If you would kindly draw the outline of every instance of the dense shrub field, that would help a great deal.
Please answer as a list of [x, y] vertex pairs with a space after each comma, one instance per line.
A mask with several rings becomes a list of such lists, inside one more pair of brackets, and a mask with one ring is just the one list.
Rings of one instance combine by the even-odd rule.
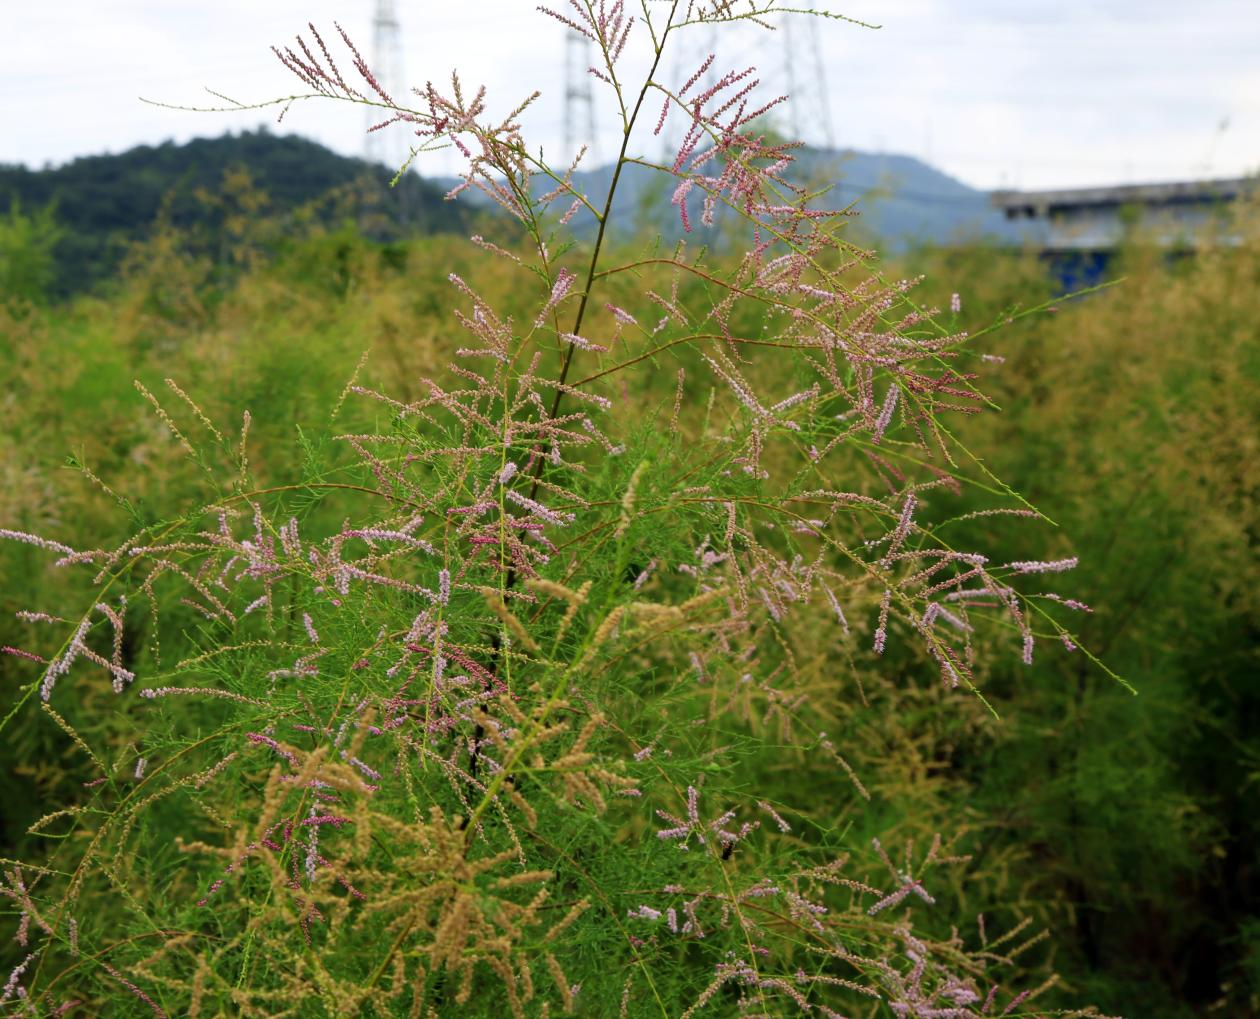
[[[299, 228], [248, 215], [217, 253], [167, 222], [132, 249], [120, 277], [91, 295], [48, 307], [30, 279], [0, 302], [0, 741], [5, 1008], [42, 1015], [791, 1016], [1251, 1015], [1260, 1010], [1256, 589], [1259, 234], [1241, 211], [1242, 246], [1169, 256], [1133, 239], [1104, 289], [1063, 297], [1034, 256], [976, 246], [918, 251], [891, 265], [848, 243], [843, 217], [821, 216], [779, 174], [791, 151], [761, 132], [736, 70], [711, 84], [622, 85], [617, 57], [628, 44], [659, 60], [673, 22], [630, 27], [619, 6], [583, 5], [575, 27], [595, 38], [626, 118], [687, 117], [683, 151], [666, 164], [689, 241], [671, 248], [602, 226], [612, 198], [575, 193], [567, 173], [527, 154], [514, 119], [489, 118], [472, 90], [422, 94], [412, 127], [469, 147], [469, 179], [502, 209], [481, 234], [379, 244], [315, 216]], [[317, 65], [286, 57], [313, 90], [383, 102], [366, 74], [350, 86], [325, 55]], [[602, 227], [578, 242], [566, 230], [570, 206]], [[221, 201], [251, 203], [248, 180], [233, 172]]]

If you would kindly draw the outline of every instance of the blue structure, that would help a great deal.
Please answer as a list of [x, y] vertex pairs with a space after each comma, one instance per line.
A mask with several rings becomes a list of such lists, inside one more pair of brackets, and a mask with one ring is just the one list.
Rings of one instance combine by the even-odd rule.
[[1231, 204], [1248, 195], [1259, 193], [1255, 178], [1243, 178], [1030, 192], [1002, 191], [992, 193], [991, 201], [1010, 221], [1036, 227], [1043, 257], [1066, 292], [1101, 283], [1119, 245], [1136, 232], [1174, 253], [1188, 251], [1196, 240], [1209, 235], [1217, 244], [1236, 244], [1240, 241], [1226, 213]]

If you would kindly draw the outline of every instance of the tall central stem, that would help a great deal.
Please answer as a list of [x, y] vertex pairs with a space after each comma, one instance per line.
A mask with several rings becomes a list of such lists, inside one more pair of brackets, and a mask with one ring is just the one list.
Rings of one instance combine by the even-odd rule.
[[[619, 181], [626, 162], [626, 155], [633, 129], [654, 79], [672, 26], [678, 3], [674, 1], [665, 27], [655, 48], [654, 59], [623, 132], [623, 138], [618, 154], [602, 214], [599, 219], [598, 229], [572, 332], [579, 335], [588, 304]], [[549, 412], [549, 420], [553, 420], [558, 416], [565, 384], [576, 349], [575, 345], [570, 345], [564, 355], [558, 380], [559, 384]], [[536, 497], [544, 460], [540, 455], [535, 461], [530, 498]]]

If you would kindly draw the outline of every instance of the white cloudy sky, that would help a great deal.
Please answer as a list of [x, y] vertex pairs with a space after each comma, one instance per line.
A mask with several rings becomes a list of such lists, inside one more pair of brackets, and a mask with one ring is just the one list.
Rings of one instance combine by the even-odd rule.
[[[843, 146], [918, 155], [976, 187], [1041, 187], [1231, 175], [1260, 170], [1260, 1], [1243, 0], [833, 0], [832, 9], [882, 25], [877, 32], [837, 23], [813, 23], [826, 75], [834, 138]], [[242, 99], [259, 100], [293, 91], [267, 45], [286, 42], [309, 20], [330, 31], [334, 18], [370, 50], [372, 0], [0, 0], [0, 161], [35, 165], [172, 138], [180, 140], [275, 120], [273, 114], [217, 115], [157, 110], [138, 101], [140, 94], [178, 104], [203, 104], [207, 85]], [[563, 29], [534, 12], [533, 0], [397, 0], [408, 81], [443, 78], [457, 66], [467, 82], [485, 83], [501, 108], [535, 87], [545, 95], [527, 125], [534, 140], [555, 145], [560, 136], [563, 87]], [[363, 118], [351, 109], [316, 103], [292, 110], [283, 126], [351, 154], [363, 151]], [[772, 85], [784, 81], [782, 37], [738, 33], [719, 47], [719, 63], [757, 62]], [[437, 173], [452, 168], [439, 159], [420, 170]], [[812, 63], [802, 54], [797, 66], [808, 73]]]

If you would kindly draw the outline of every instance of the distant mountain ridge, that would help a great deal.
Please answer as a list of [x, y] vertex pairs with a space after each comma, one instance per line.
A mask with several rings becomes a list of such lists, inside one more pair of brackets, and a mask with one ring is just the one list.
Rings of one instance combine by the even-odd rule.
[[[265, 214], [284, 216], [342, 189], [341, 202], [319, 215], [351, 217], [376, 239], [389, 240], [416, 233], [465, 232], [486, 212], [473, 190], [451, 203], [442, 196], [457, 181], [409, 173], [392, 189], [387, 186], [392, 175], [388, 168], [335, 153], [319, 144], [293, 135], [279, 136], [261, 130], [187, 142], [135, 147], [119, 154], [84, 157], [47, 170], [0, 164], [0, 215], [16, 202], [28, 211], [54, 203], [61, 234], [56, 250], [58, 273], [54, 288], [59, 297], [78, 292], [115, 273], [128, 244], [149, 232], [160, 212], [177, 228], [202, 230], [211, 240], [230, 213], [205, 197], [219, 191], [228, 172], [243, 167], [254, 190], [266, 197]], [[916, 243], [945, 244], [978, 237], [1011, 244], [1020, 236], [989, 203], [989, 197], [913, 157], [806, 148], [799, 150], [788, 178], [827, 191], [816, 203], [822, 207], [855, 209], [854, 239], [894, 252]], [[663, 174], [633, 163], [623, 170], [614, 210], [615, 222], [631, 225], [629, 232], [659, 234], [672, 241], [683, 235], [677, 209], [669, 205], [672, 187]], [[575, 183], [600, 202], [606, 193], [613, 169], [607, 165], [578, 172]], [[576, 229], [592, 229], [594, 219], [584, 212], [574, 220]]]
[[915, 242], [942, 244], [984, 237], [1010, 243], [1019, 239], [1019, 233], [1009, 224], [1002, 213], [991, 206], [988, 193], [969, 186], [917, 158], [903, 155], [807, 149], [800, 156], [801, 169], [808, 178], [834, 180], [832, 208], [854, 202], [867, 231], [899, 248]]
[[[972, 188], [913, 156], [807, 148], [795, 151], [796, 161], [785, 176], [793, 182], [826, 192], [815, 202], [816, 207], [836, 209], [853, 208], [855, 236], [881, 250], [899, 251], [921, 243], [942, 245], [978, 239], [1007, 244], [1019, 242], [1025, 234], [1006, 221], [1002, 213], [990, 205], [988, 193]], [[658, 232], [671, 241], [684, 234], [677, 209], [670, 205], [672, 186], [660, 172], [632, 163], [623, 169], [614, 206], [614, 220], [643, 232]], [[573, 182], [591, 198], [603, 199], [612, 178], [611, 164], [576, 172]], [[578, 228], [592, 229], [595, 219], [583, 210], [573, 220]], [[693, 215], [694, 235], [700, 239], [705, 233]], [[444, 188], [459, 182], [452, 178], [437, 178]], [[538, 192], [548, 191], [551, 185], [538, 181]]]

